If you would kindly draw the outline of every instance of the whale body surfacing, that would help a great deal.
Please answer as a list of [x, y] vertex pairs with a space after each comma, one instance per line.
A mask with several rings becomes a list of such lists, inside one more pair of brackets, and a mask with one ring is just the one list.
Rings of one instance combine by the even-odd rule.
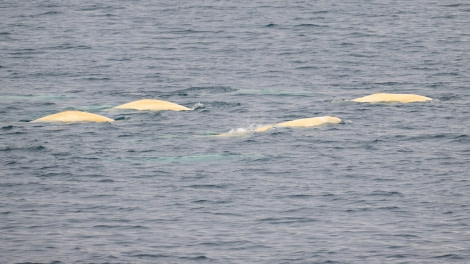
[[32, 122], [62, 122], [67, 123], [88, 122], [113, 122], [114, 120], [110, 118], [103, 116], [91, 113], [79, 111], [66, 111], [62, 112], [50, 115], [31, 121]]
[[147, 110], [148, 111], [161, 111], [165, 110], [178, 111], [191, 110], [190, 108], [170, 102], [162, 100], [150, 99], [143, 99], [124, 104], [114, 107], [116, 109], [131, 109], [143, 111]]
[[330, 116], [323, 116], [321, 117], [317, 117], [298, 119], [279, 123], [271, 125], [265, 125], [253, 130], [239, 129], [232, 130], [227, 133], [218, 134], [218, 136], [230, 136], [241, 135], [246, 134], [250, 132], [264, 132], [277, 127], [314, 127], [322, 125], [331, 124], [337, 124], [341, 122], [341, 118]]
[[337, 117], [327, 116], [323, 116], [321, 117], [317, 117], [298, 119], [290, 121], [283, 122], [272, 125], [269, 125], [263, 126], [255, 130], [255, 132], [264, 132], [272, 128], [279, 127], [313, 127], [322, 125], [327, 124], [337, 124], [341, 122], [341, 119]]
[[394, 102], [406, 103], [415, 102], [423, 102], [432, 100], [433, 99], [425, 96], [424, 96], [413, 94], [401, 94], [381, 93], [376, 93], [378, 94], [374, 94], [354, 99], [350, 101], [359, 102], [375, 103]]
[[275, 127], [312, 127], [321, 125], [326, 124], [337, 124], [341, 122], [341, 119], [336, 117], [328, 116], [324, 116], [320, 117], [316, 117], [299, 119], [280, 123], [276, 124]]

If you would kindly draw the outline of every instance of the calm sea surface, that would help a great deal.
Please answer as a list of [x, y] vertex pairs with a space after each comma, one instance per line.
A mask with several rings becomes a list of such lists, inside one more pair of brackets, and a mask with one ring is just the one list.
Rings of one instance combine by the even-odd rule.
[[[146, 1], [27, 1], [6, 0], [0, 1], [0, 263], [439, 263], [470, 263], [470, 3], [466, 0], [432, 1], [422, 0], [318, 1], [216, 1]], [[267, 132], [220, 138], [215, 134], [324, 114], [342, 118], [341, 124], [310, 129], [277, 128]], [[28, 123], [36, 118], [70, 109], [92, 112], [116, 119], [114, 123], [48, 124]], [[196, 109], [184, 112], [149, 112], [109, 110], [115, 106], [145, 97], [166, 100]], [[435, 98], [432, 102], [405, 104], [379, 104], [353, 103], [346, 100], [378, 92], [413, 93]]]

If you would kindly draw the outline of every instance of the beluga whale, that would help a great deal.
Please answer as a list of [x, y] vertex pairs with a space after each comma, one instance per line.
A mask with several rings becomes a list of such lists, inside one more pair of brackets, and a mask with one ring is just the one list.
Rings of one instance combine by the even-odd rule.
[[423, 102], [433, 100], [433, 99], [428, 97], [415, 94], [402, 94], [382, 93], [378, 93], [370, 95], [350, 100], [354, 102], [379, 103], [387, 103], [398, 102], [402, 103], [419, 102]]
[[162, 111], [166, 110], [175, 111], [186, 111], [191, 110], [191, 109], [181, 105], [174, 103], [162, 100], [150, 99], [142, 99], [140, 100], [134, 101], [127, 103], [114, 107], [114, 109], [130, 109], [144, 111]]
[[32, 123], [41, 122], [57, 122], [70, 123], [91, 122], [113, 122], [114, 120], [110, 118], [101, 115], [85, 112], [73, 110], [65, 111], [50, 115], [31, 121]]
[[291, 128], [300, 127], [306, 128], [309, 127], [317, 127], [323, 125], [333, 124], [337, 124], [341, 122], [340, 118], [332, 116], [323, 116], [319, 117], [315, 117], [298, 119], [269, 125], [265, 125], [252, 130], [244, 129], [243, 128], [233, 129], [227, 133], [221, 133], [216, 136], [230, 136], [241, 135], [246, 134], [250, 132], [254, 132], [258, 133], [267, 131], [277, 127], [293, 127]]

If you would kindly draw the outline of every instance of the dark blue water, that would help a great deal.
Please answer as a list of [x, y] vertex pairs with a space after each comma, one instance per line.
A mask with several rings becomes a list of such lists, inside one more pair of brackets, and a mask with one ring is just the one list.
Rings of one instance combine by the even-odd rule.
[[[215, 1], [0, 1], [0, 263], [470, 263], [470, 3], [466, 1], [374, 1]], [[264, 133], [225, 138], [213, 136], [229, 130], [323, 115], [337, 116], [343, 120], [342, 124], [311, 129], [277, 128]], [[43, 124], [27, 122], [46, 115], [69, 109], [88, 111], [117, 119], [113, 124]], [[109, 110], [115, 106], [142, 98], [163, 99], [197, 109], [185, 112], [146, 112]], [[405, 104], [361, 104], [345, 101], [377, 92], [414, 93], [434, 98], [432, 102]]]

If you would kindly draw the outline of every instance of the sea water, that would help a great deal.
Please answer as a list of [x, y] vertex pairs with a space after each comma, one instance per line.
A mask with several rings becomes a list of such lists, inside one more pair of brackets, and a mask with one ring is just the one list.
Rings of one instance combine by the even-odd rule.
[[[227, 1], [223, 0], [169, 1], [57, 1], [23, 1], [3, 0], [0, 9], [0, 263], [468, 263], [470, 259], [470, 4], [465, 0], [442, 1], [324, 1]], [[28, 121], [65, 110], [83, 110], [116, 119], [114, 123], [42, 124]], [[130, 110], [111, 110], [114, 106], [144, 98], [167, 100], [195, 110], [180, 112], [145, 112]], [[379, 92], [420, 94], [435, 99], [430, 102], [404, 104], [394, 103], [380, 104], [354, 103], [347, 100]], [[263, 133], [252, 133], [255, 127], [291, 120], [326, 115], [341, 117], [341, 124], [309, 128], [276, 128]], [[248, 132], [229, 137], [215, 136], [232, 130]]]

